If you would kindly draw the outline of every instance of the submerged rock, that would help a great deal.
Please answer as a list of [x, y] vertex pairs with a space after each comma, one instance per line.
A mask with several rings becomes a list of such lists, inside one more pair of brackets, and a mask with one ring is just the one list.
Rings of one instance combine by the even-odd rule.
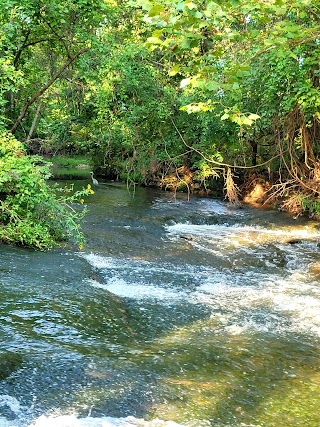
[[0, 380], [2, 380], [6, 378], [21, 367], [22, 361], [22, 357], [20, 354], [12, 352], [4, 352], [0, 353]]
[[318, 278], [320, 275], [320, 263], [314, 262], [309, 265], [308, 272], [310, 274], [314, 277]]
[[288, 240], [287, 243], [292, 245], [297, 244], [299, 244], [303, 242], [301, 239], [290, 239], [292, 240]]
[[192, 237], [188, 236], [181, 235], [180, 237], [179, 235], [180, 238], [186, 240], [191, 241], [194, 239]]

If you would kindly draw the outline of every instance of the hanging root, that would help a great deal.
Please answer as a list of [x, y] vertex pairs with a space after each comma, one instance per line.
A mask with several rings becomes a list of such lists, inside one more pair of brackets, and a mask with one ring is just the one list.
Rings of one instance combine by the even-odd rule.
[[225, 197], [231, 204], [238, 205], [240, 204], [239, 195], [238, 197], [239, 190], [235, 183], [234, 182], [233, 176], [230, 168], [227, 168], [227, 170], [225, 174], [225, 187], [226, 195]]

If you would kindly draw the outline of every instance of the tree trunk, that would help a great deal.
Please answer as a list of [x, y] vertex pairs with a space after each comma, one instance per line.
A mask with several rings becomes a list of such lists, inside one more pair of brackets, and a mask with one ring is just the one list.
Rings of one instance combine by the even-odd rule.
[[32, 98], [28, 99], [23, 106], [17, 119], [11, 129], [11, 132], [14, 133], [22, 121], [26, 114], [29, 108], [37, 99], [41, 97], [46, 90], [58, 79], [69, 65], [75, 61], [79, 56], [89, 49], [85, 48], [79, 51], [73, 56], [54, 74], [49, 81], [32, 96]]
[[256, 166], [257, 164], [258, 145], [256, 141], [254, 140], [250, 140], [249, 142], [252, 148], [252, 157], [251, 155], [252, 161], [252, 166]]
[[36, 110], [34, 118], [26, 141], [27, 143], [31, 138], [35, 129], [36, 125], [40, 112], [42, 103], [42, 99], [40, 99], [38, 106]]

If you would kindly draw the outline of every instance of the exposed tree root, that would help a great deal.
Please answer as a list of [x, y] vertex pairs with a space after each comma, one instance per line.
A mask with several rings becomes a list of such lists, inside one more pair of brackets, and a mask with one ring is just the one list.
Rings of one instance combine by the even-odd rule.
[[233, 175], [230, 168], [227, 168], [225, 175], [225, 190], [226, 194], [225, 198], [231, 203], [235, 205], [239, 205], [240, 204], [239, 195], [239, 190], [233, 179]]
[[163, 177], [159, 182], [158, 186], [163, 189], [173, 191], [175, 193], [180, 190], [187, 190], [189, 198], [191, 191], [191, 186], [193, 182], [193, 178], [194, 174], [187, 166], [180, 166], [182, 167], [176, 168], [174, 172]]

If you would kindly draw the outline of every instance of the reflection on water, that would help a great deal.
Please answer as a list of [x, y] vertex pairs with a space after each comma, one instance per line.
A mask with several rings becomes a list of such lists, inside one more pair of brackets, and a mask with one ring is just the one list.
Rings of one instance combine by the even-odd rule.
[[1, 306], [0, 317], [0, 427], [73, 427], [139, 426], [144, 427], [213, 426], [223, 427], [254, 426], [318, 426], [320, 397], [319, 343], [320, 333], [320, 264], [318, 243], [320, 234], [317, 223], [291, 217], [271, 210], [259, 211], [246, 207], [238, 209], [220, 201], [194, 198], [189, 203], [183, 194], [176, 200], [169, 194], [139, 188], [134, 196], [121, 184], [102, 183], [89, 202], [89, 212], [84, 224], [88, 245], [84, 251], [58, 250], [42, 253], [5, 246], [0, 247], [1, 266], [0, 271]]

